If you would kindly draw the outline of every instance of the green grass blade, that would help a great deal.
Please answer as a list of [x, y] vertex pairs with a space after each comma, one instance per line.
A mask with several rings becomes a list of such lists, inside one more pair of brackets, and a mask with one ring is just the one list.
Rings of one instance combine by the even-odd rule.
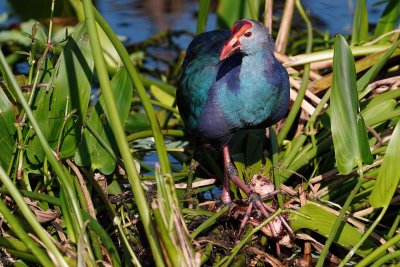
[[[279, 133], [277, 138], [278, 142], [278, 145], [281, 145], [284, 140], [292, 127], [293, 123], [298, 115], [299, 110], [300, 110], [303, 99], [306, 92], [310, 74], [310, 64], [305, 64], [303, 74], [301, 85], [298, 94], [294, 103], [286, 119], [285, 123], [283, 127]], [[312, 52], [313, 35], [313, 31], [311, 23], [299, 0], [296, 0], [295, 3], [298, 11], [307, 25], [307, 40], [306, 53], [308, 54]]]
[[368, 106], [362, 111], [362, 115], [366, 122], [375, 121], [382, 121], [377, 124], [370, 124], [371, 127], [375, 128], [380, 125], [385, 123], [388, 121], [383, 120], [384, 117], [394, 111], [394, 110], [396, 106], [396, 100], [392, 99], [388, 99], [390, 100], [384, 100], [380, 101], [379, 105], [374, 105], [370, 107]]
[[385, 206], [389, 205], [390, 201], [391, 200], [400, 180], [400, 149], [399, 151], [400, 143], [400, 120], [399, 120], [393, 132], [392, 137], [386, 150], [386, 153], [375, 184], [372, 192], [369, 199], [371, 205], [376, 208]]
[[195, 252], [192, 245], [192, 241], [181, 213], [179, 210], [179, 204], [172, 176], [168, 175], [162, 176], [159, 172], [159, 167], [156, 167], [155, 175], [157, 187], [157, 197], [153, 200], [151, 204], [157, 228], [159, 232], [159, 239], [165, 249], [164, 255], [172, 265], [170, 266], [195, 267], [199, 266], [200, 260], [200, 254]]
[[157, 119], [155, 111], [152, 105], [149, 97], [143, 85], [139, 74], [135, 68], [125, 48], [121, 42], [104, 19], [97, 10], [94, 10], [97, 23], [98, 23], [107, 35], [110, 40], [116, 49], [121, 58], [121, 59], [129, 74], [136, 90], [141, 100], [147, 116], [150, 122], [151, 127], [153, 134], [156, 150], [159, 158], [162, 174], [170, 174], [171, 170], [164, 140], [161, 132], [161, 128]]
[[[394, 30], [396, 26], [396, 22], [398, 25], [398, 20], [400, 16], [400, 1], [396, 0], [390, 0], [387, 4], [376, 26], [375, 31], [375, 37], [379, 37], [379, 36]], [[387, 36], [383, 38], [377, 43], [384, 43], [390, 40], [390, 36]]]
[[228, 211], [229, 207], [230, 206], [225, 206], [219, 211], [205, 221], [192, 232], [191, 236], [193, 239], [197, 236], [203, 231], [216, 223], [216, 222], [224, 213]]
[[375, 262], [378, 257], [384, 254], [386, 250], [390, 248], [391, 246], [396, 245], [399, 241], [400, 243], [400, 234], [398, 234], [392, 238], [385, 243], [380, 246], [367, 256], [361, 261], [357, 264], [357, 267], [371, 266], [370, 265], [370, 264]]
[[210, 0], [200, 0], [200, 4], [198, 13], [197, 26], [196, 34], [199, 34], [205, 31], [206, 27], [206, 24], [209, 10]]
[[83, 211], [83, 216], [85, 220], [89, 221], [88, 224], [89, 228], [93, 230], [101, 240], [105, 248], [109, 254], [112, 262], [113, 266], [121, 266], [121, 260], [119, 256], [118, 251], [110, 236], [97, 220], [93, 219], [88, 213], [84, 212]]
[[368, 16], [367, 5], [366, 0], [357, 0], [356, 8], [354, 18], [353, 20], [352, 37], [351, 45], [355, 45], [365, 41], [368, 39]]
[[337, 35], [335, 39], [333, 65], [333, 79], [331, 101], [331, 128], [336, 158], [337, 167], [341, 173], [346, 174], [350, 173], [356, 165], [360, 162], [372, 163], [372, 157], [369, 148], [366, 130], [364, 122], [359, 112], [358, 98], [356, 88], [356, 74], [354, 64], [354, 59], [348, 46], [345, 40], [341, 35]]

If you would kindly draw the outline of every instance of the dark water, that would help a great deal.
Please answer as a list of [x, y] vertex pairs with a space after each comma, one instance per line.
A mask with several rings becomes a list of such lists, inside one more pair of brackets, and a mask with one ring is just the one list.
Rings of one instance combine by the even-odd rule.
[[[97, 7], [118, 34], [128, 38], [127, 43], [132, 43], [141, 41], [161, 31], [169, 29], [179, 30], [182, 29], [194, 32], [196, 29], [196, 14], [199, 0], [192, 1], [176, 0], [150, 0], [146, 1], [134, 0], [101, 0], [97, 2]], [[347, 0], [302, 0], [303, 6], [313, 19], [313, 26], [322, 31], [328, 31], [332, 35], [337, 33], [348, 34], [351, 32], [352, 20], [355, 7], [355, 1]], [[368, 1], [369, 20], [370, 24], [376, 24], [385, 5], [376, 5], [377, 0]], [[207, 30], [211, 30], [217, 27], [217, 18], [214, 12], [211, 12], [208, 19]], [[283, 6], [282, 1], [274, 1], [279, 6]]]

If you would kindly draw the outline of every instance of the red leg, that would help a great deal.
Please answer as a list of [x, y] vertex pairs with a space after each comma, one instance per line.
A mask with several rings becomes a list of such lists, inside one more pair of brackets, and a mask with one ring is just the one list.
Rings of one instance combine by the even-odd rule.
[[232, 200], [230, 196], [230, 182], [229, 178], [226, 173], [226, 171], [224, 171], [224, 177], [223, 181], [222, 194], [221, 199], [224, 204], [229, 204], [233, 201]]
[[248, 196], [252, 193], [250, 189], [240, 178], [237, 172], [237, 170], [230, 158], [230, 151], [228, 145], [225, 145], [223, 149], [224, 165], [225, 171], [228, 181], [229, 179], [233, 182]]

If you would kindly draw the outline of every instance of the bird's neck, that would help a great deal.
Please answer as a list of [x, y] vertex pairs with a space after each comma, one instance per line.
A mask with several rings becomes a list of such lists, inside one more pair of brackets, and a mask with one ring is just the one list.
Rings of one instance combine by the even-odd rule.
[[274, 59], [275, 61], [274, 55], [266, 49], [262, 49], [264, 50], [257, 51], [256, 53], [248, 54], [242, 58], [242, 66], [240, 76], [249, 78], [252, 76], [257, 77], [257, 75], [262, 75], [265, 71], [267, 69], [274, 64]]

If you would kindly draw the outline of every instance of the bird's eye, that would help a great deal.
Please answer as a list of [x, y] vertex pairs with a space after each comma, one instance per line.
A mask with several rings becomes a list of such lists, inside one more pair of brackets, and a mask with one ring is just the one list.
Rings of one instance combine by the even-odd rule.
[[244, 36], [248, 38], [252, 36], [252, 32], [248, 32], [244, 33]]

